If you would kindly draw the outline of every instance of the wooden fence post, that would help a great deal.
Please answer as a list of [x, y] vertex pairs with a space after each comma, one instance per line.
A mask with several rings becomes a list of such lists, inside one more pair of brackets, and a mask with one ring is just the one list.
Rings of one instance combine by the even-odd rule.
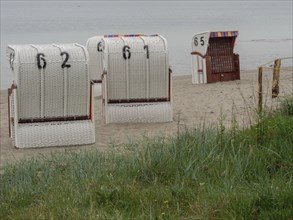
[[262, 69], [264, 68], [260, 67], [258, 69], [258, 111], [259, 113], [262, 112]]
[[276, 98], [278, 96], [279, 92], [279, 81], [280, 71], [281, 61], [280, 59], [276, 59], [274, 63], [273, 79], [272, 84], [272, 98]]

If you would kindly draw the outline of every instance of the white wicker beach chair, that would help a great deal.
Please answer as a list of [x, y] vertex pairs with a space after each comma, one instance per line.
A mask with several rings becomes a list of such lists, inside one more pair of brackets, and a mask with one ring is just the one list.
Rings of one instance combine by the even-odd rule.
[[95, 36], [90, 38], [89, 38], [86, 43], [86, 47], [88, 51], [89, 55], [89, 69], [90, 79], [96, 83], [101, 83], [101, 77], [103, 69], [102, 62], [102, 44], [101, 39], [102, 41], [103, 36]]
[[148, 36], [128, 35], [119, 36], [115, 35], [109, 35], [102, 38], [103, 58], [103, 67], [104, 71], [102, 76], [103, 106], [103, 111], [106, 123], [150, 122], [165, 122], [172, 121], [171, 88], [171, 77], [169, 69], [168, 51], [166, 39], [159, 35]]
[[93, 83], [93, 92], [94, 96], [101, 96], [102, 92], [101, 89], [101, 76], [103, 71], [102, 56], [102, 44], [101, 40], [104, 36], [96, 36], [89, 38], [86, 43], [86, 47], [88, 51], [89, 55], [89, 68], [90, 78]]
[[7, 54], [10, 63], [11, 71], [14, 75], [15, 80], [12, 86], [9, 90], [9, 116], [10, 134], [17, 148], [22, 148], [60, 146], [90, 144], [95, 142], [95, 134], [92, 105], [91, 88], [90, 80], [88, 70], [88, 54], [86, 48], [78, 44], [70, 44], [56, 45], [52, 45], [8, 45]]

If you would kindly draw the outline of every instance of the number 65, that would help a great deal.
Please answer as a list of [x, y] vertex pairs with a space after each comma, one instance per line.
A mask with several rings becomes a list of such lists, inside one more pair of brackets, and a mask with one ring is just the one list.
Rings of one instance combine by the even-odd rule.
[[[204, 46], [205, 42], [204, 41], [204, 37], [202, 37], [204, 36], [200, 37], [200, 45], [203, 46]], [[195, 37], [194, 40], [194, 45], [197, 46], [198, 46], [198, 37]]]

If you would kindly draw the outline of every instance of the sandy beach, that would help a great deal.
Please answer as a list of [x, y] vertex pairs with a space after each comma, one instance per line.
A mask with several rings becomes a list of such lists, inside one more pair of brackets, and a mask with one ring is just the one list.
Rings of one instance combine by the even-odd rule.
[[[138, 141], [144, 137], [153, 137], [162, 135], [168, 137], [176, 135], [179, 122], [180, 128], [187, 127], [191, 128], [200, 125], [204, 121], [206, 125], [219, 123], [220, 117], [225, 126], [229, 127], [234, 114], [240, 127], [246, 126], [253, 122], [254, 116], [253, 114], [256, 106], [257, 70], [252, 71], [241, 71], [241, 80], [235, 81], [196, 85], [191, 84], [191, 75], [181, 76], [173, 76], [172, 85], [173, 122], [167, 123], [156, 123], [148, 124], [144, 123], [130, 124], [105, 124], [102, 114], [102, 106], [101, 97], [96, 97], [94, 101], [95, 111], [96, 143], [92, 145], [84, 146], [59, 147], [32, 149], [16, 149], [13, 145], [11, 140], [8, 136], [8, 124], [7, 91], [1, 90], [0, 108], [1, 112], [0, 117], [1, 122], [0, 147], [1, 158], [0, 167], [8, 163], [13, 163], [21, 159], [39, 155], [48, 155], [52, 152], [63, 152], [68, 150], [77, 151], [96, 149], [103, 151], [107, 151], [115, 146], [123, 150], [123, 144], [132, 141]], [[280, 88], [280, 97], [293, 93], [292, 68], [285, 68], [281, 71]], [[271, 91], [272, 69], [265, 69], [263, 76], [264, 88], [264, 100], [269, 107], [278, 103], [279, 98], [271, 100]]]

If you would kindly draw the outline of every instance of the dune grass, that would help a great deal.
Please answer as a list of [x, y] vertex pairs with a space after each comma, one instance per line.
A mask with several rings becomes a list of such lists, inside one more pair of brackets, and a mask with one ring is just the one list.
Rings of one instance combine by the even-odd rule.
[[278, 112], [266, 117], [257, 124], [245, 129], [239, 129], [236, 125], [227, 130], [221, 122], [217, 127], [203, 127], [195, 129], [182, 131], [178, 137], [169, 139], [162, 138], [150, 139], [145, 138], [142, 142], [125, 145], [126, 153], [102, 153], [98, 151], [79, 153], [70, 152], [43, 157], [37, 157], [32, 160], [22, 161], [14, 165], [6, 166], [1, 176], [0, 189], [0, 219], [293, 219], [293, 132], [292, 101], [287, 101]]

